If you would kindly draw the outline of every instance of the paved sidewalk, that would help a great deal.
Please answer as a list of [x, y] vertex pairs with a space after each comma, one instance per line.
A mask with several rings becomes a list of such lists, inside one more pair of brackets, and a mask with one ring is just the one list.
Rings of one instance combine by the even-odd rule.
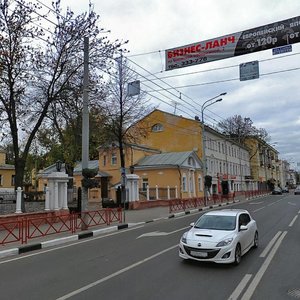
[[109, 226], [104, 225], [92, 227], [85, 231], [77, 232], [73, 234], [69, 232], [65, 233], [49, 235], [41, 238], [34, 238], [27, 243], [22, 245], [21, 242], [16, 242], [4, 245], [0, 245], [0, 258], [24, 253], [35, 250], [41, 249], [74, 241], [81, 239], [99, 235], [102, 234], [117, 231], [123, 229], [148, 223], [160, 220], [178, 217], [184, 215], [195, 213], [213, 208], [221, 207], [238, 202], [247, 200], [249, 199], [235, 199], [235, 201], [229, 201], [228, 203], [218, 204], [212, 204], [206, 207], [202, 207], [169, 214], [169, 207], [157, 207], [138, 210], [127, 210], [123, 211], [123, 223], [114, 223]]

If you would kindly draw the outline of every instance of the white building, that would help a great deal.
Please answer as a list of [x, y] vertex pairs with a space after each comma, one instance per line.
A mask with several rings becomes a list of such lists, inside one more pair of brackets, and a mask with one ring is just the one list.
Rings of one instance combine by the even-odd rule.
[[253, 189], [253, 182], [249, 179], [251, 178], [249, 152], [246, 148], [240, 145], [233, 140], [209, 127], [205, 126], [205, 150], [207, 174], [212, 177], [212, 181], [211, 194], [226, 194], [238, 191], [245, 191]]

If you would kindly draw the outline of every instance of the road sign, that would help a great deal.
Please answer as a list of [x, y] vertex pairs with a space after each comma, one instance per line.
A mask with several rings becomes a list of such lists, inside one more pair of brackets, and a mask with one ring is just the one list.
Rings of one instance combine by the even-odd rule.
[[135, 96], [140, 94], [140, 81], [139, 80], [132, 82], [128, 83], [128, 96]]
[[272, 49], [272, 54], [274, 55], [290, 52], [292, 52], [292, 45], [288, 44], [290, 45], [287, 45], [279, 47]]
[[240, 81], [255, 79], [259, 78], [259, 65], [258, 61], [251, 61], [253, 62], [249, 62], [241, 64], [240, 65]]

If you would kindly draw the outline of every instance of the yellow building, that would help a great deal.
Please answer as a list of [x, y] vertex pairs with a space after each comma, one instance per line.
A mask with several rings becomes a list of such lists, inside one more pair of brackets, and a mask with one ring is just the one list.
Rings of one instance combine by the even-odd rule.
[[170, 113], [156, 109], [138, 122], [132, 129], [133, 132], [135, 130], [140, 131], [144, 129], [145, 135], [140, 137], [139, 144], [158, 149], [162, 152], [172, 152], [195, 151], [200, 159], [202, 156], [202, 130], [200, 121], [186, 118], [181, 116], [174, 115]]
[[[245, 141], [245, 143], [248, 148], [250, 152], [250, 160], [251, 174], [252, 178], [257, 184], [259, 189], [265, 189], [272, 188], [272, 185], [277, 185], [281, 186], [282, 184], [280, 181], [281, 176], [280, 169], [280, 162], [278, 158], [278, 151], [270, 145], [264, 141], [256, 137], [248, 137]], [[285, 185], [283, 182], [283, 186]]]
[[[130, 130], [131, 135], [139, 136], [138, 144], [131, 144], [127, 143], [124, 145], [125, 167], [125, 173], [129, 173], [133, 171], [139, 178], [140, 199], [146, 199], [148, 192], [148, 197], [152, 199], [157, 198], [162, 199], [181, 197], [179, 198], [199, 197], [203, 196], [202, 162], [199, 157], [202, 155], [201, 125], [199, 121], [176, 116], [156, 109], [148, 115], [135, 124]], [[99, 147], [99, 163], [101, 186], [101, 198], [111, 198], [120, 202], [120, 197], [118, 189], [121, 183], [121, 171], [119, 148], [116, 143], [107, 147]]]
[[12, 165], [6, 164], [6, 152], [2, 150], [0, 150], [0, 189], [12, 189], [14, 188], [15, 180], [15, 169], [14, 165]]

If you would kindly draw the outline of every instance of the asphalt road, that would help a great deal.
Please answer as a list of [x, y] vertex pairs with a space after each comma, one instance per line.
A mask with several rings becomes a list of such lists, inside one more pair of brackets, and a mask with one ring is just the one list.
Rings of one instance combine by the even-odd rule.
[[197, 219], [200, 213], [191, 214], [178, 218], [162, 220], [109, 234], [23, 255], [0, 260], [0, 282], [1, 300], [26, 299], [107, 299], [137, 300], [160, 299], [210, 299], [256, 299], [300, 299], [300, 196], [285, 194], [276, 196], [270, 196], [234, 205], [234, 207], [247, 209], [256, 220], [259, 228], [260, 242], [258, 249], [253, 249], [244, 256], [239, 266], [183, 261], [178, 257], [178, 242], [183, 232], [187, 229], [189, 224]]

